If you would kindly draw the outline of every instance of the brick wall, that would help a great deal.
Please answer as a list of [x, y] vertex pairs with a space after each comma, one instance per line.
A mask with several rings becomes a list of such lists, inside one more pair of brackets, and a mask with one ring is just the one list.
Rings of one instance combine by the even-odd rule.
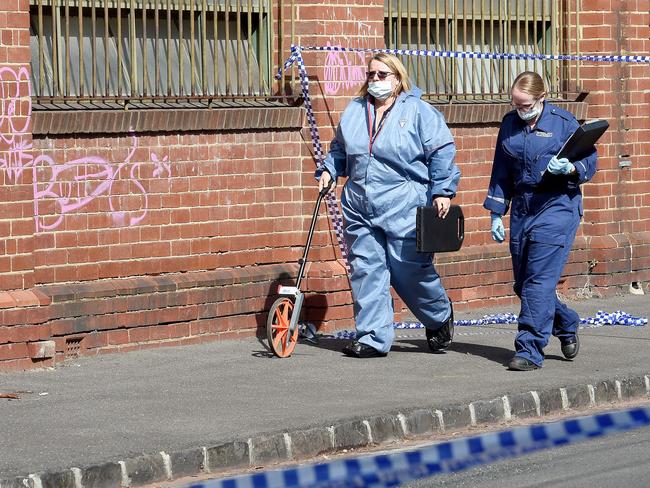
[[32, 178], [32, 170], [28, 167], [24, 167], [31, 157], [29, 149], [31, 145], [30, 120], [29, 115], [31, 108], [29, 77], [29, 28], [28, 0], [7, 0], [0, 9], [0, 82], [2, 89], [0, 97], [0, 213], [0, 290], [30, 288], [33, 284], [33, 202], [31, 186]]
[[[301, 108], [271, 108], [235, 111], [56, 114], [30, 112], [29, 93], [28, 0], [8, 0], [0, 8], [0, 74], [3, 101], [0, 128], [0, 370], [48, 365], [74, 356], [263, 333], [268, 310], [278, 284], [293, 282], [316, 196], [313, 151]], [[600, 147], [600, 172], [585, 189], [585, 218], [559, 289], [566, 294], [616, 292], [633, 281], [648, 282], [650, 266], [648, 133], [650, 129], [647, 66], [579, 64], [580, 83], [569, 80], [566, 89], [590, 91], [586, 104], [573, 104], [570, 109], [582, 115], [607, 118], [612, 126]], [[458, 199], [466, 214], [466, 242], [461, 252], [436, 256], [437, 266], [452, 299], [462, 308], [490, 304], [513, 304], [509, 249], [490, 240], [488, 213], [482, 209], [500, 116], [508, 106], [443, 107], [459, 149], [457, 161], [463, 174]], [[315, 2], [296, 0], [293, 9], [273, 13], [283, 27], [282, 52], [277, 54], [278, 63], [289, 55], [289, 44], [383, 47], [383, 0]], [[307, 291], [305, 317], [327, 330], [353, 327], [349, 282], [323, 205], [302, 290]], [[648, 53], [648, 12], [637, 11], [637, 2], [579, 2], [579, 30], [571, 18], [566, 29], [582, 34], [581, 43], [567, 46], [569, 52]], [[340, 115], [365, 76], [365, 56], [312, 52], [304, 54], [321, 137], [327, 148]], [[398, 319], [409, 315], [397, 301]], [[289, 86], [290, 73], [277, 87]], [[292, 38], [289, 21], [297, 18]]]

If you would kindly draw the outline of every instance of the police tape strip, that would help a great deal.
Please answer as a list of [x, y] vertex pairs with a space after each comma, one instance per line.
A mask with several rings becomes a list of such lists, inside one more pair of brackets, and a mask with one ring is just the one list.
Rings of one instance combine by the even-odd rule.
[[[648, 318], [635, 316], [623, 311], [618, 311], [610, 313], [599, 310], [595, 316], [590, 317], [580, 318], [580, 324], [581, 328], [593, 328], [607, 326], [619, 326], [640, 327], [648, 324]], [[517, 314], [508, 313], [503, 314], [495, 314], [485, 315], [479, 319], [454, 320], [454, 326], [478, 326], [512, 324], [517, 324]], [[313, 340], [318, 336], [317, 329], [314, 324], [307, 322], [300, 323], [299, 334], [300, 339]], [[406, 330], [423, 329], [424, 325], [419, 322], [395, 322], [393, 325], [396, 330]], [[332, 337], [339, 339], [356, 339], [356, 331], [342, 330], [334, 333]]]
[[486, 433], [395, 453], [372, 455], [251, 474], [194, 484], [189, 488], [314, 488], [337, 487], [388, 487], [431, 476], [465, 470], [483, 464], [505, 459], [548, 448], [572, 444], [593, 438], [650, 426], [650, 406], [648, 406], [534, 425], [518, 427], [498, 432]]
[[301, 51], [319, 51], [360, 52], [377, 53], [381, 52], [398, 55], [419, 56], [468, 59], [484, 59], [493, 60], [497, 59], [510, 60], [564, 61], [619, 62], [642, 63], [650, 63], [650, 55], [577, 55], [555, 54], [507, 53], [489, 53], [470, 51], [449, 51], [409, 49], [395, 49], [353, 48], [337, 46], [297, 46]]

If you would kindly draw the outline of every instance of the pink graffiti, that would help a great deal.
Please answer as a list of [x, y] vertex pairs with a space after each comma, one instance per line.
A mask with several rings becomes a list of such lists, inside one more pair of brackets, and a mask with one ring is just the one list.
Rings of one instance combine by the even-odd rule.
[[[123, 162], [115, 165], [98, 156], [90, 156], [74, 160], [58, 165], [50, 156], [42, 155], [36, 157], [33, 164], [36, 174], [34, 186], [35, 199], [39, 203], [36, 207], [36, 221], [37, 231], [53, 230], [63, 222], [65, 215], [76, 211], [96, 200], [102, 195], [106, 196], [114, 224], [120, 226], [131, 226], [139, 224], [146, 216], [148, 209], [148, 194], [140, 180], [144, 165], [141, 161], [129, 165], [137, 147], [137, 138], [132, 135], [132, 147]], [[154, 163], [153, 177], [171, 177], [171, 169], [166, 155], [161, 159], [153, 152], [151, 156]], [[113, 186], [118, 181], [124, 182], [131, 191], [128, 195], [113, 193]], [[39, 207], [54, 203], [51, 215], [41, 215]], [[121, 209], [125, 199], [137, 202], [135, 208]], [[47, 181], [45, 188], [39, 191], [36, 181]], [[124, 169], [129, 179], [121, 177]], [[54, 220], [47, 222], [54, 215]]]
[[[23, 169], [31, 163], [32, 159], [31, 151], [32, 147], [31, 140], [26, 133], [30, 123], [31, 115], [31, 86], [28, 69], [24, 66], [17, 71], [8, 67], [0, 67], [0, 168], [5, 169], [8, 179], [15, 182], [21, 176]], [[26, 93], [21, 96], [21, 90]]]
[[356, 52], [352, 53], [335, 51], [328, 51], [325, 63], [324, 74], [324, 90], [327, 95], [335, 95], [342, 89], [350, 89], [361, 85], [365, 80], [366, 64], [364, 52]]
[[[104, 196], [114, 224], [121, 226], [131, 226], [139, 224], [146, 216], [148, 211], [148, 194], [141, 180], [148, 167], [144, 162], [131, 162], [137, 147], [137, 138], [132, 134], [132, 147], [122, 162], [114, 164], [99, 156], [89, 156], [61, 163], [56, 163], [51, 156], [43, 154], [33, 157], [33, 147], [28, 129], [31, 119], [31, 86], [28, 69], [24, 66], [17, 71], [3, 66], [0, 70], [0, 169], [4, 169], [10, 181], [16, 182], [26, 167], [33, 167], [34, 212], [36, 232], [56, 229], [63, 221], [66, 215], [75, 212]], [[152, 178], [171, 178], [171, 166], [167, 155], [161, 157], [152, 152], [150, 156], [153, 166]], [[117, 192], [113, 189], [118, 183], [124, 191]]]

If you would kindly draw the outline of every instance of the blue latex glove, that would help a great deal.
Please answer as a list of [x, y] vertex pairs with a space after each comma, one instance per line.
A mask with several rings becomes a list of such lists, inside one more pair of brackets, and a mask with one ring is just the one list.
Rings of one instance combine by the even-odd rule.
[[548, 163], [547, 170], [551, 173], [556, 175], [561, 174], [567, 175], [572, 173], [575, 171], [575, 167], [568, 159], [564, 158], [557, 159], [557, 157], [553, 156]]
[[501, 216], [495, 213], [491, 213], [491, 226], [492, 238], [496, 241], [500, 243], [504, 241], [506, 236], [505, 229]]

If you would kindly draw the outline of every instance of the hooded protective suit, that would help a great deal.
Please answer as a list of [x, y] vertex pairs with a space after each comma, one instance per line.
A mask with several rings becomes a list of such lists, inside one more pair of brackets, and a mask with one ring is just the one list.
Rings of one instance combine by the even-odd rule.
[[454, 163], [455, 149], [452, 136], [440, 112], [421, 99], [421, 90], [415, 89], [401, 93], [374, 134], [374, 106], [367, 97], [354, 99], [345, 110], [323, 167], [316, 171], [317, 179], [325, 169], [335, 178], [349, 177], [343, 189], [341, 202], [345, 225], [344, 230], [351, 270], [350, 276], [358, 341], [383, 352], [388, 352], [394, 339], [393, 321], [394, 317], [390, 284], [418, 319], [429, 329], [438, 329], [451, 314], [450, 303], [432, 262], [432, 255], [416, 252], [415, 224], [417, 207], [430, 204], [436, 196], [454, 197], [461, 172]]
[[559, 152], [565, 142], [580, 124], [571, 113], [545, 102], [542, 112], [533, 129], [513, 111], [504, 116], [498, 136], [489, 188], [484, 207], [494, 213], [504, 215], [510, 207], [510, 247], [515, 281], [514, 290], [521, 300], [521, 309], [518, 320], [519, 331], [515, 340], [515, 354], [541, 366], [544, 359], [543, 351], [552, 333], [562, 341], [575, 336], [579, 322], [578, 314], [557, 299], [556, 288], [573, 243], [582, 214], [581, 184], [590, 180], [596, 172], [597, 155], [595, 150], [582, 160], [572, 161], [576, 171], [571, 175], [552, 175], [547, 170], [549, 160]]

